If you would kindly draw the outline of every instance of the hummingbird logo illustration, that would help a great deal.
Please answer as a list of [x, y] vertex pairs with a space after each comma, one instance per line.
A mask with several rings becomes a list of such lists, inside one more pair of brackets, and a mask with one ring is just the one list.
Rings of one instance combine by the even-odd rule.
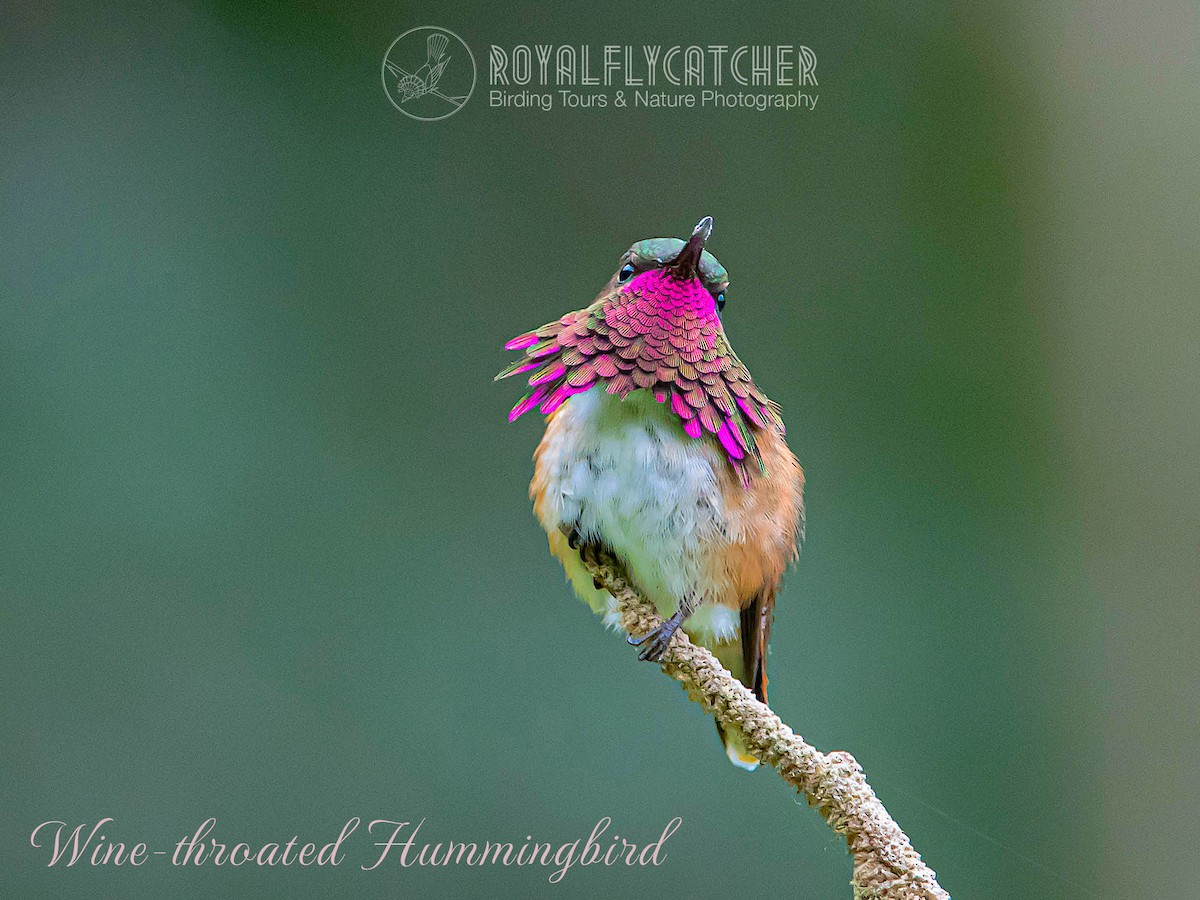
[[[425, 120], [436, 120], [451, 115], [464, 105], [474, 88], [474, 60], [469, 48], [462, 39], [447, 30], [430, 26], [423, 26], [406, 32], [394, 41], [385, 55], [383, 63], [383, 78], [385, 91], [397, 109], [414, 118]], [[456, 42], [461, 55], [469, 61], [470, 83], [466, 83], [465, 66], [451, 70], [457, 73], [453, 80], [462, 82], [458, 88], [467, 87], [466, 93], [460, 94], [447, 87], [444, 78], [448, 66], [456, 57], [448, 51], [452, 37]], [[414, 67], [407, 62], [417, 53], [417, 45], [424, 50], [424, 62]], [[439, 105], [420, 104], [421, 97], [443, 102]]]
[[[537, 516], [578, 595], [612, 627], [620, 627], [615, 600], [594, 583], [583, 561], [601, 548], [621, 559], [633, 581], [665, 619], [656, 632], [628, 642], [639, 647], [638, 659], [659, 661], [678, 628], [709, 649], [765, 703], [767, 695], [767, 651], [776, 599], [785, 570], [796, 557], [803, 530], [803, 470], [785, 442], [779, 407], [762, 392], [730, 345], [721, 321], [730, 278], [705, 247], [714, 226], [711, 216], [699, 221], [688, 240], [655, 238], [637, 242], [621, 256], [616, 271], [591, 305], [512, 339], [504, 346], [523, 355], [496, 378], [528, 374], [528, 390], [508, 415], [511, 422], [535, 408], [546, 417], [546, 431], [536, 451], [530, 494]], [[759, 761], [746, 751], [741, 734], [717, 728], [732, 763], [752, 772]]]
[[397, 90], [402, 102], [422, 96], [435, 91], [449, 59], [443, 58], [449, 39], [445, 34], [434, 32], [427, 37], [427, 61], [412, 74], [397, 69], [399, 76]]

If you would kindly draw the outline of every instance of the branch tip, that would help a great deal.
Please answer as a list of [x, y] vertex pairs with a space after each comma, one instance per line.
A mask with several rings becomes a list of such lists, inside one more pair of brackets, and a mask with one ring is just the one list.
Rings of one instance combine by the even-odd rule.
[[[798, 735], [724, 668], [708, 649], [693, 644], [680, 629], [659, 662], [664, 672], [680, 683], [686, 694], [725, 727], [741, 728], [748, 751], [776, 769], [822, 816], [833, 831], [844, 836], [853, 860], [852, 886], [855, 900], [949, 900], [949, 896], [870, 787], [860, 764], [845, 750], [823, 754]], [[628, 634], [641, 635], [655, 628], [661, 621], [654, 608], [631, 584], [618, 560], [603, 552], [594, 560], [583, 560], [590, 573], [616, 600], [622, 626]]]

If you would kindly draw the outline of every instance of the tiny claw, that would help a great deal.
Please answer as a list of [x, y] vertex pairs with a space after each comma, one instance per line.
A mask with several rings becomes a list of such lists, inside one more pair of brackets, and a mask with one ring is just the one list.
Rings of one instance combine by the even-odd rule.
[[630, 645], [640, 647], [645, 644], [638, 654], [639, 661], [645, 661], [656, 662], [660, 661], [682, 621], [682, 614], [677, 612], [650, 632], [639, 638], [630, 636], [626, 639]]
[[600, 545], [594, 542], [580, 543], [579, 552], [581, 559], [586, 565], [593, 566], [597, 566], [601, 565], [600, 556], [601, 549]]
[[656, 662], [660, 661], [665, 652], [669, 637], [665, 643], [659, 636], [656, 636], [649, 646], [645, 647], [638, 653], [637, 657], [639, 661], [643, 661]]

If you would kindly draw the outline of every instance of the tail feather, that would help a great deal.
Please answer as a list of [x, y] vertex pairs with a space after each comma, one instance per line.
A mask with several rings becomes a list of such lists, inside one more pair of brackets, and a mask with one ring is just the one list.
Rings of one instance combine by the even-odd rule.
[[[760, 700], [765, 701], [765, 683], [758, 682], [756, 665], [749, 678], [745, 671], [745, 656], [742, 643], [745, 638], [745, 630], [739, 637], [710, 647], [717, 658], [733, 675], [753, 690]], [[754, 771], [761, 761], [747, 750], [743, 734], [736, 728], [726, 729], [718, 722], [716, 726], [721, 741], [731, 762], [743, 770]]]
[[750, 772], [756, 771], [761, 761], [749, 752], [745, 746], [744, 737], [738, 729], [726, 729], [717, 721], [716, 726], [719, 737], [726, 751], [728, 759], [736, 766]]
[[439, 60], [447, 48], [449, 39], [445, 34], [436, 32], [429, 35], [427, 39], [427, 46], [428, 62], [431, 67]]

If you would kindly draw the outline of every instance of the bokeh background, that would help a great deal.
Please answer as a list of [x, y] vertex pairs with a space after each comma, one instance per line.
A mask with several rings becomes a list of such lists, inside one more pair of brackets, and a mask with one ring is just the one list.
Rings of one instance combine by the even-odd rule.
[[[818, 747], [853, 751], [892, 812], [956, 897], [1175, 897], [1197, 878], [1197, 751], [1198, 340], [1199, 79], [1195, 4], [846, 4], [767, 10], [718, 3], [554, 9], [521, 3], [71, 4], [44, 0], [5, 8], [0, 393], [0, 884], [8, 897], [381, 897], [848, 896], [849, 861], [841, 843], [768, 772], [748, 777], [728, 766], [706, 717], [572, 600], [525, 499], [538, 421], [504, 422], [517, 386], [491, 384], [505, 338], [589, 302], [627, 244], [716, 216], [712, 249], [733, 274], [725, 325], [741, 356], [782, 409], [808, 477], [809, 541], [780, 601], [770, 668], [775, 709]], [[429, 125], [400, 117], [379, 86], [379, 60], [398, 33], [424, 23], [461, 33], [483, 63], [488, 43], [805, 43], [817, 52], [820, 101], [813, 113], [489, 110], [481, 91], [456, 117]], [[346, 817], [427, 818], [423, 838], [574, 840], [607, 814], [620, 834], [648, 839], [676, 814], [684, 821], [660, 869], [574, 869], [558, 887], [531, 869], [235, 869], [47, 870], [28, 833], [45, 818], [88, 821], [115, 816], [117, 836], [169, 846], [212, 814], [226, 840], [332, 839]]]

